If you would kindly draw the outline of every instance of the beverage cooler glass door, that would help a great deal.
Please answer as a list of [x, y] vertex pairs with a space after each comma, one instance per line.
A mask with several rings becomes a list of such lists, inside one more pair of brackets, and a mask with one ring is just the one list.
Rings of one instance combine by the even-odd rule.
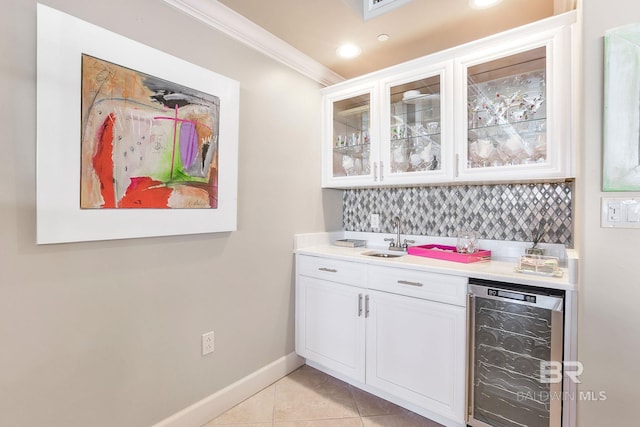
[[552, 368], [561, 367], [563, 342], [563, 296], [544, 294], [526, 288], [501, 286], [494, 284], [477, 285], [471, 282], [469, 286], [470, 309], [470, 380], [468, 396], [468, 425], [475, 427], [560, 427], [562, 416], [562, 372], [550, 372], [549, 362], [553, 362]]

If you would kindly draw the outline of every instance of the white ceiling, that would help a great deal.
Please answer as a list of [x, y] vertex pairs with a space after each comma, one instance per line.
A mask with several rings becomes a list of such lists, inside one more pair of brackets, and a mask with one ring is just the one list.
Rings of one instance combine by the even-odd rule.
[[[574, 1], [568, 0], [504, 0], [493, 8], [480, 10], [470, 8], [467, 0], [414, 0], [389, 12], [365, 21], [361, 13], [352, 6], [354, 0], [219, 0], [225, 5], [343, 77], [350, 78], [451, 47], [560, 13], [570, 9]], [[357, 43], [362, 49], [362, 55], [350, 60], [338, 58], [335, 52], [337, 47], [344, 42]], [[376, 37], [383, 32], [391, 37], [387, 42], [379, 42]]]

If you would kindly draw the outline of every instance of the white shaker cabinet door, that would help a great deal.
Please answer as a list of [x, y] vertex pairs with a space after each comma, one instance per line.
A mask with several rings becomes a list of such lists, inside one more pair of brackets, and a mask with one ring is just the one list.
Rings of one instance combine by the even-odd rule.
[[303, 276], [299, 276], [297, 284], [297, 354], [335, 371], [361, 382], [365, 382], [365, 319], [364, 314], [365, 293], [364, 289]]
[[464, 422], [465, 381], [465, 355], [466, 309], [462, 307], [375, 291], [369, 291], [370, 297], [367, 324], [367, 383], [417, 405], [456, 421]]

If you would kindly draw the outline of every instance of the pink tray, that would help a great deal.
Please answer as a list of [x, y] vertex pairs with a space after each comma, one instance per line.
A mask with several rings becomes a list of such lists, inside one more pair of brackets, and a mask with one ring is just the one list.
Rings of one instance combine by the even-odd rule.
[[429, 245], [413, 246], [408, 247], [407, 253], [413, 255], [439, 259], [456, 262], [467, 263], [490, 260], [491, 256], [491, 251], [485, 250], [480, 250], [477, 252], [472, 254], [456, 253], [456, 247], [452, 246], [439, 245], [435, 244], [427, 244]]

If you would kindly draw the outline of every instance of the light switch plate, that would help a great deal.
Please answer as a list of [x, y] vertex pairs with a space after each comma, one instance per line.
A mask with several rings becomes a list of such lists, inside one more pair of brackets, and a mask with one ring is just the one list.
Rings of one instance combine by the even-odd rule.
[[624, 197], [603, 197], [601, 201], [601, 226], [612, 228], [640, 228], [640, 198]]

